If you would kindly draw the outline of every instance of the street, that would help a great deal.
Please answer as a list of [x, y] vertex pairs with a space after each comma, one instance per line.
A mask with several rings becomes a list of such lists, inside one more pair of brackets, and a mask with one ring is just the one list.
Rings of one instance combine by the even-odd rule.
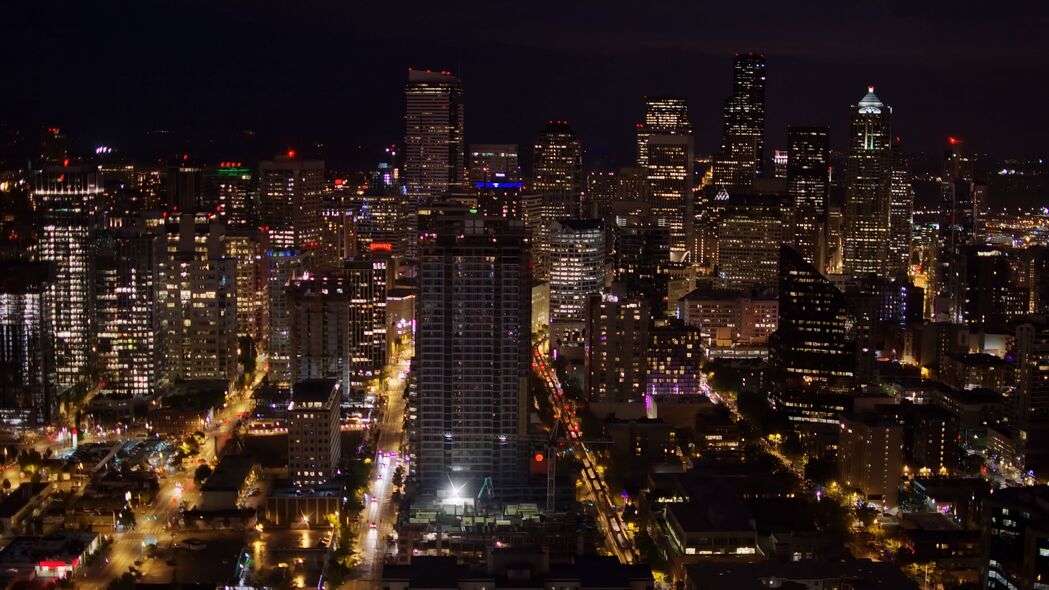
[[565, 428], [571, 444], [577, 455], [582, 458], [583, 466], [580, 476], [589, 495], [593, 497], [599, 524], [607, 537], [609, 547], [622, 563], [632, 563], [637, 555], [626, 527], [618, 511], [601, 474], [596, 457], [583, 441], [578, 417], [564, 395], [563, 390], [554, 371], [543, 354], [540, 346], [533, 348], [533, 365], [546, 384], [551, 404]]

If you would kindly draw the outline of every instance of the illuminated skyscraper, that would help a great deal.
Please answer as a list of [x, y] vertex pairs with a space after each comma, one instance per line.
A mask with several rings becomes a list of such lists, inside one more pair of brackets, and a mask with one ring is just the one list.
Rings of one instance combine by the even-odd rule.
[[718, 273], [724, 285], [729, 288], [742, 289], [760, 286], [775, 287], [777, 280], [777, 261], [780, 244], [784, 241], [781, 204], [778, 198], [755, 195], [733, 197], [719, 217], [717, 251]]
[[723, 115], [723, 138], [720, 152], [714, 163], [713, 180], [716, 185], [748, 192], [755, 177], [762, 171], [764, 152], [765, 85], [765, 58], [759, 54], [736, 54], [733, 73], [733, 94], [726, 100]]
[[887, 274], [892, 277], [905, 276], [909, 270], [912, 236], [912, 220], [914, 196], [911, 180], [910, 165], [899, 151], [899, 141], [894, 143], [892, 154], [892, 165], [890, 181], [890, 208]]
[[237, 336], [236, 261], [225, 256], [224, 225], [216, 218], [206, 214], [187, 214], [168, 224], [166, 235], [162, 237], [161, 252], [158, 256], [157, 294], [163, 359], [168, 376], [174, 379], [197, 380], [223, 379], [232, 380], [237, 372]]
[[687, 103], [684, 98], [672, 97], [646, 97], [644, 122], [637, 126], [637, 163], [639, 167], [646, 167], [648, 163], [648, 138], [654, 133], [692, 135], [692, 127], [688, 117]]
[[868, 88], [868, 93], [853, 108], [850, 123], [844, 219], [845, 225], [843, 240], [843, 269], [845, 273], [857, 275], [871, 272], [884, 277], [888, 270], [888, 249], [890, 234], [890, 215], [892, 175], [891, 130], [892, 109], [876, 97], [873, 86]]
[[405, 93], [405, 130], [404, 173], [408, 194], [416, 196], [436, 196], [465, 185], [467, 172], [464, 145], [463, 93], [460, 80], [449, 72], [434, 72], [409, 69]]
[[551, 332], [556, 340], [571, 340], [575, 334], [581, 334], [587, 305], [591, 296], [600, 294], [604, 284], [605, 239], [603, 223], [599, 220], [587, 219], [562, 219], [552, 223], [549, 229], [550, 243], [550, 304]]
[[826, 222], [830, 175], [829, 158], [829, 129], [825, 127], [792, 127], [788, 128], [787, 187], [790, 229], [786, 238], [790, 240], [799, 254], [807, 261], [820, 269], [826, 268]]
[[530, 361], [531, 280], [529, 273], [528, 239], [520, 222], [467, 216], [435, 218], [431, 236], [421, 244], [415, 362], [418, 383], [417, 472], [421, 489], [475, 498], [485, 479], [491, 477], [494, 493], [511, 495], [526, 471], [521, 442], [525, 429], [525, 404]]
[[321, 211], [325, 181], [324, 161], [300, 160], [292, 150], [285, 155], [280, 155], [272, 160], [260, 162], [260, 222], [269, 239], [270, 247], [282, 249], [293, 248], [303, 250], [316, 248], [321, 241], [322, 225]]
[[371, 256], [363, 256], [344, 260], [341, 273], [345, 278], [345, 285], [350, 298], [349, 323], [350, 358], [351, 380], [346, 384], [347, 396], [363, 396], [369, 381], [380, 376], [386, 361], [386, 296], [388, 260], [375, 251]]
[[267, 327], [267, 318], [268, 306], [265, 276], [265, 264], [262, 247], [257, 232], [243, 229], [238, 229], [228, 233], [225, 240], [226, 256], [236, 261], [237, 301], [237, 333], [241, 336], [249, 336], [257, 344], [264, 340]]
[[107, 231], [100, 235], [96, 273], [97, 363], [106, 385], [104, 392], [127, 396], [149, 396], [155, 393], [163, 372], [160, 355], [159, 326], [156, 277], [159, 239], [157, 235], [143, 227], [137, 228], [128, 227], [113, 231]]
[[16, 261], [0, 264], [0, 422], [9, 427], [29, 428], [48, 421], [56, 410], [56, 398], [57, 392], [53, 343], [54, 333], [50, 314], [53, 307], [48, 300], [53, 292], [51, 266], [47, 263]]
[[52, 264], [55, 272], [49, 304], [55, 338], [54, 347], [57, 381], [61, 388], [82, 382], [91, 357], [93, 334], [94, 283], [96, 250], [95, 231], [97, 226], [96, 209], [103, 187], [98, 173], [88, 168], [56, 167], [43, 171], [32, 194], [41, 222], [40, 238], [36, 246], [38, 260]]
[[270, 368], [269, 374], [270, 380], [278, 389], [290, 390], [292, 383], [291, 375], [290, 310], [287, 292], [288, 283], [303, 273], [303, 259], [299, 252], [293, 249], [269, 249], [266, 254], [265, 260], [266, 268], [266, 290], [268, 297], [268, 324], [266, 349], [268, 353]]
[[552, 194], [563, 205], [564, 211], [563, 216], [574, 216], [579, 214], [584, 186], [584, 180], [582, 164], [582, 146], [580, 140], [566, 121], [550, 121], [546, 128], [538, 137], [534, 146], [532, 188], [535, 192]]

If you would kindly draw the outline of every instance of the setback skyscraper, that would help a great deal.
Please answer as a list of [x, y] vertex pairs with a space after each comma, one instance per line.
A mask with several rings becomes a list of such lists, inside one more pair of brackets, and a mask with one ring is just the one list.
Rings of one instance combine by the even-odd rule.
[[843, 269], [845, 273], [856, 275], [870, 273], [886, 276], [888, 268], [892, 166], [891, 135], [891, 108], [883, 103], [874, 93], [874, 87], [870, 86], [867, 94], [854, 106], [850, 120], [849, 149], [847, 164]]
[[723, 138], [720, 152], [714, 163], [713, 180], [716, 185], [739, 191], [749, 191], [755, 177], [762, 171], [764, 152], [765, 85], [765, 58], [759, 54], [748, 53], [736, 55], [733, 72], [733, 94], [726, 100], [723, 115]]

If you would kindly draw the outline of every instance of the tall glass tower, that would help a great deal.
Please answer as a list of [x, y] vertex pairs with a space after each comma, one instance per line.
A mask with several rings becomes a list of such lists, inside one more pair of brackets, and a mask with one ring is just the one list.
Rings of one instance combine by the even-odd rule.
[[853, 107], [850, 122], [848, 157], [846, 175], [845, 228], [843, 244], [843, 266], [846, 273], [855, 275], [873, 273], [884, 277], [888, 270], [892, 173], [891, 124], [892, 110], [875, 95], [872, 85], [865, 96]]

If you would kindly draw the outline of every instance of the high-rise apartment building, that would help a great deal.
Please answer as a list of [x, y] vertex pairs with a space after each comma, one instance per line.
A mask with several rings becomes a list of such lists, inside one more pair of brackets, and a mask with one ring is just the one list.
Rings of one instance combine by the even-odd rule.
[[550, 305], [551, 333], [556, 341], [576, 341], [582, 330], [587, 305], [591, 296], [600, 293], [604, 285], [605, 236], [603, 223], [599, 220], [585, 219], [562, 219], [552, 223], [549, 228], [550, 244]]
[[735, 56], [733, 75], [733, 93], [726, 101], [723, 112], [723, 138], [720, 151], [714, 163], [713, 181], [717, 186], [726, 187], [733, 191], [749, 192], [754, 179], [762, 170], [764, 153], [765, 83], [765, 59], [761, 54], [741, 53]]
[[336, 274], [306, 274], [291, 280], [286, 288], [289, 311], [289, 341], [291, 382], [296, 383], [308, 379], [335, 379], [344, 388], [351, 380], [350, 345], [349, 330], [350, 296], [343, 277]]
[[55, 338], [54, 349], [58, 386], [67, 387], [83, 381], [92, 358], [94, 291], [96, 249], [97, 207], [103, 188], [99, 174], [90, 168], [55, 167], [41, 172], [33, 191], [33, 200], [40, 219], [40, 236], [36, 246], [36, 259], [53, 265], [55, 275], [48, 300]]
[[842, 420], [839, 447], [839, 464], [841, 481], [850, 489], [860, 489], [867, 500], [889, 508], [896, 506], [903, 465], [903, 426], [891, 417], [872, 412], [849, 417]]
[[50, 315], [53, 307], [47, 299], [53, 295], [53, 268], [49, 263], [18, 261], [0, 263], [0, 423], [13, 428], [31, 428], [47, 422], [57, 410], [57, 381], [54, 347], [55, 336]]
[[324, 484], [337, 474], [341, 450], [340, 412], [342, 396], [338, 382], [332, 379], [311, 379], [295, 383], [288, 408], [289, 475], [293, 484], [299, 487], [306, 487]]
[[159, 319], [163, 358], [167, 375], [174, 379], [197, 380], [224, 379], [232, 381], [237, 372], [237, 322], [236, 261], [225, 255], [225, 229], [221, 221], [213, 215], [187, 213], [168, 225], [166, 235], [162, 236], [158, 255], [157, 300], [160, 308]]
[[270, 366], [269, 377], [272, 384], [279, 389], [290, 390], [293, 383], [291, 376], [291, 355], [290, 328], [291, 318], [287, 287], [289, 283], [304, 271], [304, 264], [302, 255], [296, 249], [269, 249], [266, 253], [265, 260], [268, 328], [266, 332], [266, 348]]
[[534, 146], [533, 161], [532, 190], [538, 193], [547, 193], [561, 202], [568, 216], [579, 216], [584, 185], [584, 180], [582, 164], [582, 145], [574, 130], [564, 121], [550, 121], [544, 130], [537, 138]]
[[264, 251], [257, 231], [237, 228], [229, 232], [225, 237], [226, 256], [234, 260], [236, 264], [237, 298], [237, 333], [241, 336], [248, 336], [257, 344], [264, 341], [268, 326], [267, 322], [268, 304], [266, 284]]
[[785, 236], [804, 259], [819, 269], [826, 268], [827, 251], [826, 230], [827, 207], [830, 186], [829, 127], [800, 127], [790, 126], [788, 130], [788, 148], [786, 170], [788, 205], [790, 212], [790, 232]]
[[779, 315], [777, 331], [770, 337], [770, 363], [785, 391], [795, 392], [799, 391], [837, 393], [850, 393], [854, 387], [856, 358], [853, 319], [849, 314], [845, 296], [839, 289], [789, 246], [784, 245], [779, 248]]
[[586, 314], [585, 381], [584, 386], [587, 398], [593, 401], [636, 401], [642, 398], [644, 391], [644, 379], [647, 368], [648, 328], [651, 321], [650, 307], [646, 301], [621, 299], [611, 296], [592, 295], [588, 300]]
[[321, 212], [325, 182], [325, 169], [323, 161], [299, 159], [293, 150], [284, 155], [279, 155], [272, 160], [260, 162], [259, 178], [260, 223], [269, 240], [270, 246], [274, 248], [307, 250], [317, 248], [321, 240], [322, 228]]
[[349, 326], [351, 380], [346, 386], [348, 396], [363, 395], [369, 381], [380, 376], [386, 361], [387, 342], [386, 319], [386, 298], [388, 267], [388, 260], [374, 253], [370, 256], [345, 259], [341, 272], [345, 277], [345, 285], [350, 297]]
[[465, 185], [467, 173], [464, 144], [464, 113], [463, 92], [460, 80], [449, 72], [435, 72], [409, 69], [405, 93], [404, 181], [410, 196], [437, 196]]
[[982, 547], [983, 551], [980, 567], [981, 587], [990, 590], [1038, 590], [1049, 576], [1049, 566], [1046, 555], [1049, 551], [1049, 489], [1044, 486], [1001, 488], [983, 499]]
[[441, 492], [454, 491], [460, 497], [475, 496], [490, 476], [495, 494], [512, 494], [526, 471], [522, 448], [527, 380], [530, 364], [531, 284], [527, 235], [519, 222], [487, 219], [469, 215], [436, 219], [432, 234], [422, 245], [419, 262], [419, 282], [415, 364], [418, 388], [417, 472], [421, 488]]
[[96, 344], [98, 369], [105, 382], [104, 392], [128, 396], [149, 396], [155, 394], [164, 370], [161, 355], [159, 307], [157, 297], [157, 279], [159, 247], [159, 235], [139, 225], [100, 233], [96, 271]]
[[885, 276], [888, 270], [890, 227], [890, 207], [892, 196], [891, 108], [883, 103], [874, 93], [874, 87], [868, 87], [868, 93], [853, 107], [850, 119], [849, 146], [846, 175], [846, 195], [844, 216], [843, 257], [843, 272], [855, 275], [869, 273]]

